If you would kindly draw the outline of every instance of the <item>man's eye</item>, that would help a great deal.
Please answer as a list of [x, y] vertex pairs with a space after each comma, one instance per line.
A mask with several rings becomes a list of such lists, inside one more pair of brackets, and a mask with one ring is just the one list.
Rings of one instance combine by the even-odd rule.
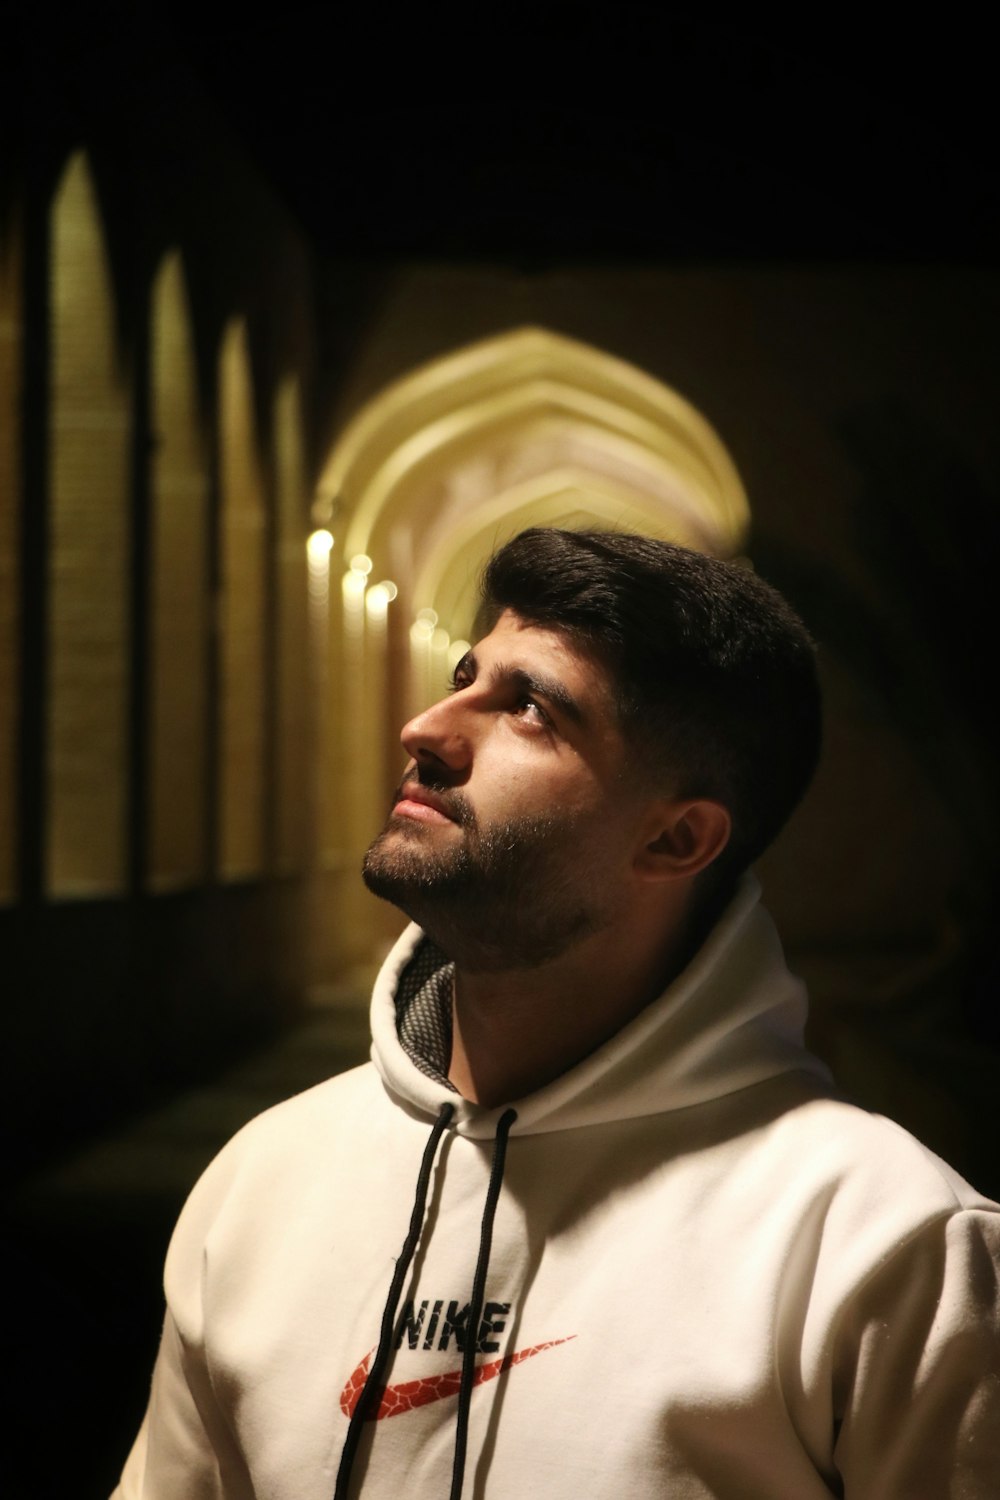
[[473, 679], [467, 670], [457, 669], [453, 673], [450, 680], [450, 686], [452, 691], [457, 691], [469, 686]]
[[514, 711], [525, 721], [547, 727], [551, 726], [551, 721], [548, 715], [533, 698], [525, 696], [518, 701]]

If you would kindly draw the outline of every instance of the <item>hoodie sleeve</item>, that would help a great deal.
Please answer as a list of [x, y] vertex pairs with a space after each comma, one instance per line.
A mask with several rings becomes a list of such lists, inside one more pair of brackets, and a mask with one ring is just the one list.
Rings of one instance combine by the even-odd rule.
[[896, 1252], [865, 1285], [841, 1326], [836, 1362], [836, 1402], [842, 1417], [834, 1455], [848, 1500], [995, 1500], [1000, 1487], [1000, 1211], [965, 1209], [928, 1225]]
[[147, 1412], [112, 1500], [218, 1500], [235, 1492], [222, 1484], [217, 1452], [222, 1422], [213, 1410], [207, 1379], [184, 1348], [173, 1317], [168, 1310], [165, 1320]]
[[165, 1281], [167, 1307], [146, 1414], [112, 1500], [253, 1500], [253, 1491], [244, 1462], [214, 1391], [205, 1345], [204, 1278], [207, 1239], [242, 1159], [242, 1131], [214, 1160], [194, 1188], [178, 1220], [167, 1255]]

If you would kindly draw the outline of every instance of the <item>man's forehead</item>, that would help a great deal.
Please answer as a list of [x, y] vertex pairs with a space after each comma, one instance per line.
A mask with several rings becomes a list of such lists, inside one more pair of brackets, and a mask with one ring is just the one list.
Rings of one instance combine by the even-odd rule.
[[594, 682], [610, 682], [610, 673], [598, 645], [570, 627], [529, 619], [508, 608], [501, 612], [479, 639], [474, 649], [478, 658], [483, 648], [502, 649], [508, 654], [515, 649], [565, 663]]
[[495, 662], [505, 667], [543, 670], [548, 675], [559, 678], [580, 701], [580, 710], [603, 714], [614, 709], [616, 698], [614, 682], [610, 669], [597, 645], [578, 633], [558, 625], [530, 620], [511, 610], [504, 610], [473, 649], [473, 654], [480, 669]]

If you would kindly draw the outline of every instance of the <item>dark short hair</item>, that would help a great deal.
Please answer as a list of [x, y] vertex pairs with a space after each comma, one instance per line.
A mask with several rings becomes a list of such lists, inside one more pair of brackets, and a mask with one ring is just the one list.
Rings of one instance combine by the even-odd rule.
[[728, 809], [732, 822], [731, 840], [711, 870], [712, 885], [729, 885], [773, 840], [807, 789], [819, 757], [821, 714], [815, 647], [803, 623], [783, 597], [745, 565], [721, 560], [646, 536], [613, 532], [531, 528], [520, 533], [492, 557], [483, 574], [480, 625], [488, 629], [506, 608], [529, 622], [563, 630], [597, 654], [611, 675], [623, 736], [635, 752], [639, 771], [673, 796], [716, 799]]

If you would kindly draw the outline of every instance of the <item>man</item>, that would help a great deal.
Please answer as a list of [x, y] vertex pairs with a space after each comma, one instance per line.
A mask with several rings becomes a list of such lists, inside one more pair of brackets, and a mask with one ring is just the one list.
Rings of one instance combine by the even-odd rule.
[[403, 730], [408, 762], [388, 823], [365, 857], [366, 883], [415, 919], [386, 962], [372, 998], [373, 1061], [252, 1121], [213, 1164], [188, 1201], [167, 1260], [168, 1313], [146, 1421], [123, 1475], [121, 1496], [295, 1500], [353, 1496], [654, 1497], [711, 1500], [985, 1500], [1000, 1493], [1000, 1212], [896, 1126], [841, 1102], [802, 1043], [803, 993], [788, 971], [748, 866], [776, 834], [809, 782], [820, 742], [813, 646], [792, 610], [751, 572], [645, 538], [533, 529], [500, 550], [486, 573], [482, 639], [456, 669], [453, 693]]

